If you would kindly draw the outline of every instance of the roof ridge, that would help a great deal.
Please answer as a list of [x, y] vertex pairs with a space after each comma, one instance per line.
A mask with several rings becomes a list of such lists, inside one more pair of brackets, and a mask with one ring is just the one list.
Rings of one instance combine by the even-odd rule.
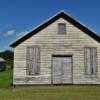
[[43, 21], [45, 22], [39, 25], [35, 28], [33, 29], [35, 30], [33, 30], [24, 36], [23, 36], [19, 39], [10, 45], [11, 47], [15, 47], [19, 44], [33, 35], [34, 35], [38, 32], [46, 27], [55, 21], [60, 18], [63, 18], [72, 24], [77, 27], [81, 30], [88, 34], [88, 35], [97, 41], [100, 42], [100, 36], [95, 33], [97, 32], [95, 32], [86, 26], [75, 19], [69, 14], [64, 11], [61, 11], [57, 13], [53, 16], [48, 19], [49, 20]]

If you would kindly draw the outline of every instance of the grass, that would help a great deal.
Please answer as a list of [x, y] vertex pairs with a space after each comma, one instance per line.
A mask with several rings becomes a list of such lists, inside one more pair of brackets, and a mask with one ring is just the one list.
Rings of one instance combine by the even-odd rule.
[[0, 72], [0, 88], [7, 88], [11, 85], [12, 81], [12, 70], [10, 65], [8, 65], [6, 71], [4, 71]]
[[7, 70], [4, 72], [0, 72], [0, 100], [100, 100], [100, 86], [34, 86], [20, 87], [14, 88], [10, 86], [10, 85], [12, 81], [12, 69], [11, 71], [10, 66], [8, 66]]
[[14, 89], [11, 88], [3, 89], [3, 87], [0, 91], [0, 100], [75, 100], [73, 99], [78, 100], [100, 100], [100, 87], [94, 86], [90, 87], [92, 86], [87, 87], [89, 86], [77, 86], [79, 87], [75, 86], [54, 86], [56, 87], [50, 86], [52, 87], [46, 86], [38, 86], [34, 87], [35, 86], [31, 87], [18, 87]]

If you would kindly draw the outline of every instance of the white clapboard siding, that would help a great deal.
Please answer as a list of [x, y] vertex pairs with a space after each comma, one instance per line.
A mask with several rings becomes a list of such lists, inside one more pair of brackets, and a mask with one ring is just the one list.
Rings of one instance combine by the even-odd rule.
[[[66, 55], [72, 55], [73, 63], [73, 84], [100, 84], [100, 44], [92, 38], [82, 31], [73, 25], [62, 18], [59, 19], [50, 25], [33, 36], [26, 40], [16, 47], [15, 46], [14, 57], [14, 78], [13, 80], [14, 84], [51, 84], [52, 77], [51, 73], [52, 69], [52, 56], [53, 54]], [[26, 74], [26, 58], [27, 46], [34, 46], [34, 45], [39, 47], [40, 49], [40, 73], [39, 75], [35, 75], [29, 76]], [[97, 71], [97, 76], [92, 76], [92, 78], [88, 77], [87, 76], [85, 72], [84, 53], [84, 48], [86, 47], [96, 47], [97, 49], [97, 67], [98, 73]], [[68, 33], [64, 35], [58, 34], [58, 24], [61, 23], [66, 23], [66, 33]], [[28, 78], [30, 78], [30, 80], [28, 81], [24, 81]], [[24, 79], [22, 82], [20, 78], [22, 78]]]

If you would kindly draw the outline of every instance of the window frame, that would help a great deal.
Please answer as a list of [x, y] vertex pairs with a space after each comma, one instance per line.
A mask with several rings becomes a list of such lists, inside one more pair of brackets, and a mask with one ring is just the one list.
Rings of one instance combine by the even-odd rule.
[[[58, 34], [61, 35], [65, 35], [67, 32], [66, 28], [67, 29], [66, 27], [66, 23], [58, 23]], [[61, 32], [61, 30], [60, 25], [64, 25], [64, 29], [65, 28], [63, 32]]]

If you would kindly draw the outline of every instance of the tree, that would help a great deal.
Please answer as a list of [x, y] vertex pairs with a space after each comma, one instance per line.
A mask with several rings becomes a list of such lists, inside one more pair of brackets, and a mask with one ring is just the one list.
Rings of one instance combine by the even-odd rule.
[[11, 66], [12, 69], [13, 67], [13, 58], [14, 54], [13, 51], [9, 50], [4, 50], [6, 51], [0, 52], [0, 58], [1, 56], [4, 60], [5, 58], [6, 64]]
[[0, 57], [1, 57], [7, 61], [9, 60], [13, 60], [14, 53], [12, 53], [14, 52], [10, 50], [6, 50], [2, 52], [0, 52]]

